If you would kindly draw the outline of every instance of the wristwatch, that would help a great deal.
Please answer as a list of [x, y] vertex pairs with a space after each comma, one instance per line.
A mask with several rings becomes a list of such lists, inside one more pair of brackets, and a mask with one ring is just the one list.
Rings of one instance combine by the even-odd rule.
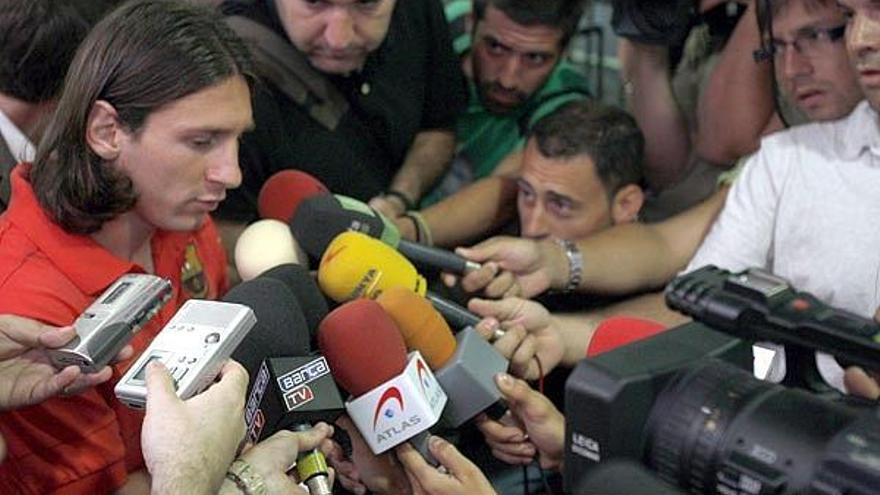
[[569, 240], [563, 239], [556, 239], [557, 244], [561, 246], [568, 261], [569, 269], [569, 273], [568, 282], [561, 292], [571, 292], [578, 288], [582, 280], [583, 266], [583, 258], [579, 249], [575, 243]]

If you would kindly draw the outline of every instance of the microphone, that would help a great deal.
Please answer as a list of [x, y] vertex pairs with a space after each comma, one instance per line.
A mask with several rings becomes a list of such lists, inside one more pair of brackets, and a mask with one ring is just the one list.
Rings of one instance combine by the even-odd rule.
[[428, 292], [426, 279], [417, 272], [414, 266], [398, 252], [383, 243], [363, 234], [355, 232], [344, 232], [336, 237], [327, 248], [321, 260], [318, 271], [318, 282], [323, 292], [334, 301], [341, 302], [361, 297], [374, 299], [388, 288], [398, 286], [407, 288], [419, 295], [427, 297], [449, 324], [458, 329], [476, 325], [481, 319], [459, 305]]
[[434, 371], [437, 380], [449, 398], [443, 413], [444, 423], [452, 427], [458, 427], [481, 412], [500, 402], [501, 395], [494, 382], [495, 375], [508, 369], [508, 361], [501, 355], [471, 327], [464, 329], [454, 337], [448, 325], [428, 301], [405, 289], [393, 286], [381, 294], [376, 300], [396, 323], [408, 348], [419, 351]]
[[345, 210], [341, 205], [338, 198], [331, 194], [323, 194], [304, 199], [296, 208], [296, 214], [289, 218], [289, 226], [294, 236], [301, 240], [303, 248], [313, 259], [320, 259], [330, 243], [339, 234], [348, 231], [356, 231], [380, 240], [393, 248], [399, 243], [399, 232], [393, 224], [385, 218], [377, 215], [370, 208]]
[[251, 308], [257, 319], [257, 323], [232, 354], [232, 358], [239, 362], [250, 372], [249, 387], [253, 387], [255, 376], [254, 370], [258, 370], [263, 359], [267, 357], [281, 357], [284, 350], [295, 350], [308, 349], [309, 336], [300, 307], [290, 289], [281, 281], [263, 277], [258, 277], [233, 287], [223, 298], [224, 301], [242, 304]]
[[426, 293], [427, 283], [424, 277], [417, 272], [414, 266], [394, 249], [371, 237], [357, 232], [348, 231], [340, 234], [329, 244], [320, 261], [318, 272], [318, 282], [324, 293], [336, 302], [341, 302], [362, 297], [373, 299], [387, 288], [397, 286], [405, 287], [422, 296]]
[[379, 454], [407, 440], [428, 459], [432, 459], [427, 448], [427, 429], [438, 421], [448, 398], [419, 353], [414, 351], [407, 359], [405, 344], [393, 321], [376, 301], [365, 299], [358, 299], [344, 304], [330, 313], [320, 325], [318, 335], [319, 346], [329, 363], [340, 386], [353, 396], [344, 406], [352, 420], [374, 453]]
[[267, 270], [275, 266], [288, 263], [307, 264], [309, 259], [292, 235], [288, 226], [284, 223], [270, 219], [264, 219], [253, 223], [246, 228], [237, 239], [234, 251], [234, 259], [237, 270], [243, 281], [251, 280]]
[[[251, 307], [257, 318], [257, 324], [233, 353], [233, 358], [242, 363], [249, 372], [250, 382], [245, 418], [248, 426], [248, 438], [256, 442], [282, 429], [300, 430], [308, 428], [315, 421], [333, 422], [342, 412], [342, 400], [333, 380], [326, 360], [320, 356], [309, 356], [309, 331], [305, 317], [290, 286], [282, 281], [283, 278], [258, 277], [233, 288], [226, 297]], [[297, 463], [298, 475], [309, 487], [312, 494], [330, 495], [329, 474], [324, 456], [318, 449], [300, 453]]]
[[429, 291], [427, 291], [425, 296], [430, 302], [435, 310], [441, 314], [450, 326], [460, 330], [469, 327], [475, 327], [481, 320], [481, 318], [468, 310], [452, 301], [443, 298]]
[[439, 313], [425, 299], [402, 287], [392, 287], [380, 294], [376, 301], [395, 323], [408, 349], [419, 351], [433, 371], [445, 366], [453, 356], [457, 344], [449, 326]]
[[276, 279], [284, 283], [298, 302], [306, 321], [306, 326], [313, 342], [316, 337], [318, 326], [328, 313], [329, 309], [326, 301], [311, 273], [304, 266], [297, 264], [283, 264], [265, 271], [262, 276], [266, 278]]
[[[332, 195], [336, 200], [336, 210], [332, 210], [332, 203], [326, 202], [321, 208], [313, 208], [311, 203], [325, 203], [317, 197], [307, 198], [301, 205], [297, 215], [293, 219], [292, 225], [295, 235], [304, 235], [315, 230], [301, 229], [301, 222], [315, 228], [314, 222], [320, 222], [325, 235], [320, 237], [331, 239], [337, 234], [345, 230], [355, 230], [379, 239], [397, 250], [414, 263], [424, 268], [435, 269], [458, 274], [464, 274], [480, 268], [480, 264], [469, 260], [449, 251], [409, 241], [401, 238], [398, 228], [392, 221], [363, 202], [341, 195]], [[347, 224], [351, 227], [345, 229], [339, 228]], [[313, 220], [307, 220], [313, 215], [318, 216]]]
[[258, 196], [258, 211], [261, 218], [278, 220], [285, 223], [296, 213], [296, 209], [303, 199], [320, 194], [325, 194], [329, 192], [325, 185], [309, 174], [301, 171], [288, 169], [279, 172], [271, 176], [263, 185]]
[[393, 222], [361, 201], [342, 195], [330, 195], [325, 186], [309, 174], [293, 170], [286, 170], [273, 175], [261, 189], [258, 200], [260, 217], [289, 222], [296, 238], [300, 240], [307, 253], [314, 258], [320, 258], [329, 243], [336, 235], [347, 230], [355, 230], [380, 239], [387, 244], [397, 249], [415, 263], [421, 266], [461, 274], [480, 268], [480, 264], [466, 259], [451, 252], [401, 239], [399, 231]]
[[650, 337], [667, 330], [665, 326], [656, 322], [639, 318], [625, 317], [612, 317], [604, 320], [598, 325], [591, 338], [586, 351], [586, 357], [593, 357], [615, 349]]

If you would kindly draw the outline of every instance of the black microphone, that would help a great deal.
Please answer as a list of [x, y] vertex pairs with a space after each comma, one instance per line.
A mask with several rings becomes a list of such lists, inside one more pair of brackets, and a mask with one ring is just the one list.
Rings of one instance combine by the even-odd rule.
[[423, 268], [432, 268], [458, 274], [463, 274], [480, 268], [480, 264], [466, 259], [450, 251], [424, 245], [401, 239], [399, 231], [394, 223], [386, 217], [364, 203], [341, 195], [318, 194], [302, 200], [290, 221], [291, 230], [303, 249], [313, 258], [320, 258], [330, 243], [338, 234], [350, 230], [357, 231], [378, 239], [397, 250], [415, 264]]
[[279, 280], [260, 276], [232, 288], [222, 300], [242, 304], [251, 308], [257, 319], [257, 323], [230, 356], [243, 365], [249, 371], [249, 388], [253, 386], [256, 372], [265, 357], [282, 357], [286, 350], [297, 350], [308, 349], [310, 336], [305, 323], [296, 323], [304, 319], [299, 305], [289, 286]]
[[304, 316], [311, 337], [312, 349], [316, 344], [316, 337], [318, 326], [329, 312], [327, 300], [319, 288], [316, 281], [307, 268], [297, 264], [283, 264], [261, 273], [261, 277], [276, 279], [286, 284], [288, 288], [298, 302]]
[[468, 327], [475, 327], [481, 320], [481, 318], [458, 304], [435, 294], [428, 290], [425, 296], [433, 306], [444, 318], [449, 325], [457, 330], [461, 330]]
[[468, 260], [452, 252], [434, 247], [401, 239], [397, 247], [400, 252], [414, 263], [423, 267], [432, 268], [451, 273], [458, 274], [465, 274], [478, 269], [482, 266], [479, 263]]
[[[255, 312], [257, 324], [231, 356], [244, 365], [250, 376], [249, 396], [245, 416], [248, 426], [248, 437], [255, 442], [267, 437], [281, 429], [302, 430], [317, 421], [333, 422], [343, 410], [343, 404], [324, 357], [310, 355], [310, 331], [304, 314], [292, 288], [293, 284], [285, 283], [296, 279], [295, 272], [281, 271], [281, 277], [261, 276], [237, 286], [227, 294], [226, 300], [247, 305]], [[326, 462], [322, 453], [316, 449], [301, 453], [296, 464], [301, 479], [308, 485], [312, 494], [327, 495], [331, 493]]]

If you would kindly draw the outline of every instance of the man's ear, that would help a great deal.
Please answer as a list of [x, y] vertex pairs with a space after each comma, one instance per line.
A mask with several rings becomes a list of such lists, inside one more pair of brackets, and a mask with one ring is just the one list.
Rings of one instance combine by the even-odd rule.
[[120, 149], [120, 142], [123, 137], [123, 130], [119, 121], [116, 109], [109, 102], [102, 100], [98, 100], [93, 105], [89, 113], [86, 125], [86, 141], [93, 152], [103, 159], [108, 161], [116, 159], [119, 155]]
[[612, 202], [611, 209], [612, 219], [615, 224], [619, 224], [637, 221], [639, 212], [644, 202], [644, 192], [640, 186], [633, 184], [628, 184], [619, 189], [615, 194]]

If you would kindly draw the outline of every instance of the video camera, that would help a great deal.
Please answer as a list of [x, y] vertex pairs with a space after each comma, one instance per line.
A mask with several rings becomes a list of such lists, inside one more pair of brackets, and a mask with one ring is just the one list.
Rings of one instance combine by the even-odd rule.
[[[610, 460], [633, 460], [643, 463], [665, 481], [691, 493], [710, 494], [861, 494], [878, 493], [880, 482], [880, 421], [876, 404], [850, 397], [823, 398], [805, 390], [762, 381], [752, 376], [751, 340], [771, 340], [801, 354], [797, 366], [788, 368], [789, 373], [801, 373], [808, 354], [812, 363], [817, 348], [852, 363], [876, 367], [880, 362], [879, 328], [873, 321], [827, 306], [808, 294], [795, 291], [786, 281], [756, 269], [734, 274], [709, 266], [677, 278], [666, 289], [667, 304], [699, 320], [579, 363], [566, 384], [566, 451], [564, 480], [567, 493], [577, 493], [589, 471]], [[790, 382], [808, 385], [810, 380], [797, 379]]]
[[694, 0], [618, 0], [614, 2], [611, 25], [617, 35], [641, 43], [657, 45], [674, 46], [682, 44], [696, 21], [697, 15]]

